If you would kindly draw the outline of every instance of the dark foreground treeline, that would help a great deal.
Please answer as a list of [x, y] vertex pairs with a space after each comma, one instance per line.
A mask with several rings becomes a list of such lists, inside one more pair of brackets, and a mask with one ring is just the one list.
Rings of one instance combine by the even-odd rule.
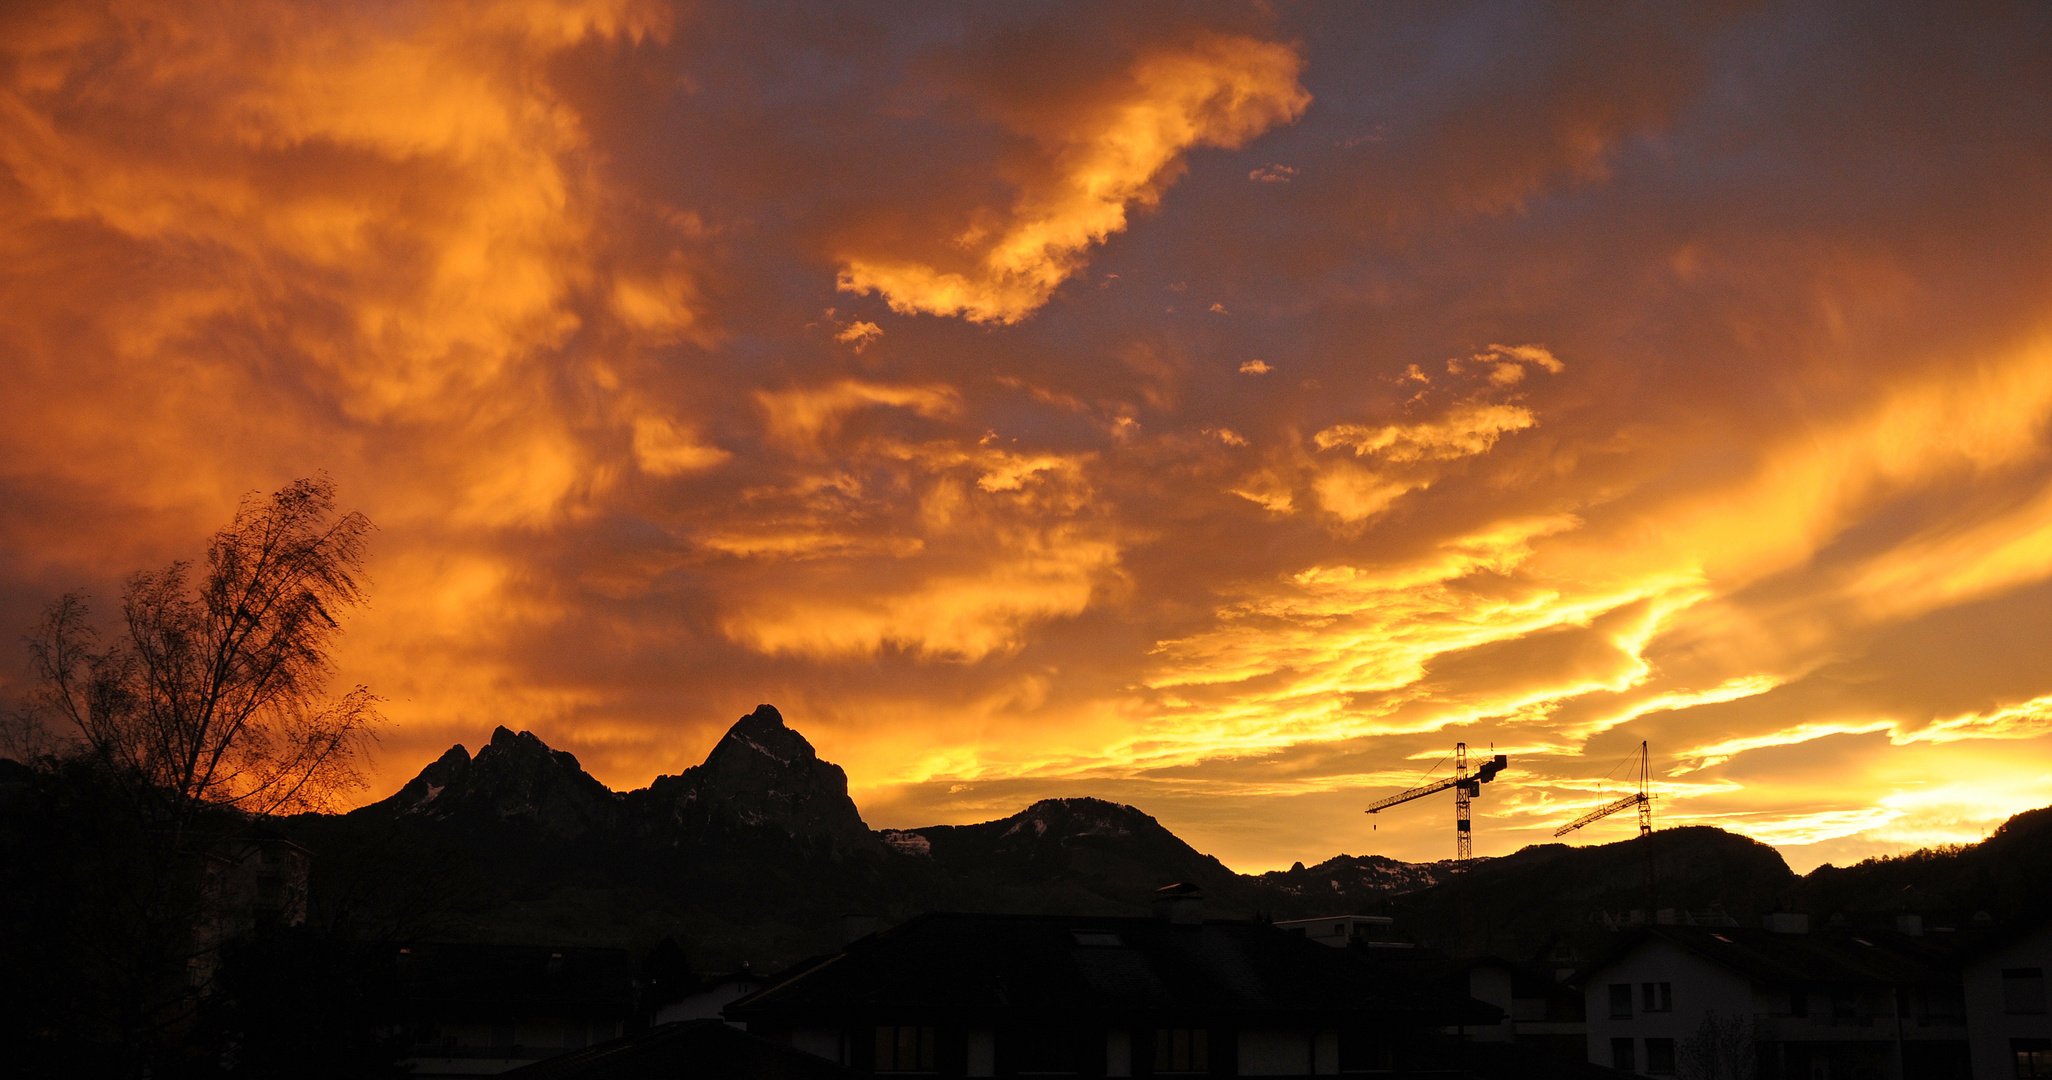
[[251, 823], [230, 814], [203, 816], [175, 834], [132, 800], [134, 788], [88, 760], [50, 760], [31, 768], [0, 759], [0, 972], [0, 1035], [11, 1075], [98, 1077], [395, 1077], [401, 1012], [388, 949], [328, 908], [296, 926], [251, 908], [231, 861], [251, 834]]

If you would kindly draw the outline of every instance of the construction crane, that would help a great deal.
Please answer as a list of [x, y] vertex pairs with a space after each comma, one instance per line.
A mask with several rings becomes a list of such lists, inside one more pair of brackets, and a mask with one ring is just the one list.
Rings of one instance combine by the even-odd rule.
[[1555, 830], [1553, 836], [1558, 838], [1628, 807], [1637, 806], [1640, 836], [1646, 836], [1652, 832], [1652, 800], [1649, 792], [1650, 774], [1646, 741], [1641, 741], [1639, 791], [1592, 810]]
[[1496, 774], [1507, 767], [1507, 755], [1497, 754], [1479, 767], [1472, 777], [1467, 772], [1467, 746], [1461, 741], [1455, 749], [1456, 766], [1453, 777], [1387, 797], [1372, 804], [1365, 812], [1370, 814], [1451, 788], [1455, 791], [1457, 849], [1456, 862], [1464, 863], [1472, 858], [1472, 834], [1470, 812], [1470, 800], [1479, 796], [1480, 785], [1493, 779]]
[[1640, 849], [1642, 856], [1646, 911], [1650, 917], [1657, 908], [1657, 872], [1653, 849], [1652, 798], [1650, 792], [1650, 772], [1647, 742], [1642, 741], [1640, 751], [1639, 787], [1636, 792], [1596, 808], [1557, 829], [1553, 835], [1558, 838], [1628, 807], [1636, 806], [1638, 810]]

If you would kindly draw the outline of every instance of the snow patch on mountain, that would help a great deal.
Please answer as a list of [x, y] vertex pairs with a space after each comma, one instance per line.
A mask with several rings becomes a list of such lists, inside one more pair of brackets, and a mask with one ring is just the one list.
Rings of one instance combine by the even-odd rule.
[[879, 835], [886, 845], [904, 854], [931, 858], [932, 844], [924, 835], [911, 831], [886, 829], [880, 831]]

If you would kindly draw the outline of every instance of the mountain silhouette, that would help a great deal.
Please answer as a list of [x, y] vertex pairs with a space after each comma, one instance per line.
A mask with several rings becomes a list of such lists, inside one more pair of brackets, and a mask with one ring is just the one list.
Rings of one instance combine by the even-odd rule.
[[648, 789], [631, 793], [625, 799], [634, 812], [667, 829], [686, 835], [724, 827], [773, 828], [795, 838], [823, 839], [842, 849], [875, 848], [879, 843], [849, 796], [846, 773], [837, 765], [824, 761], [802, 735], [786, 726], [779, 710], [765, 703], [734, 724], [702, 763], [677, 776], [659, 776]]
[[391, 797], [354, 812], [369, 817], [413, 816], [433, 820], [529, 820], [551, 835], [574, 837], [619, 824], [622, 799], [584, 771], [572, 754], [547, 747], [538, 736], [500, 726], [474, 757], [460, 745], [452, 747]]
[[[396, 894], [389, 882], [462, 882], [440, 892], [442, 937], [510, 942], [639, 945], [674, 936], [708, 967], [793, 960], [837, 946], [842, 915], [859, 912], [893, 922], [928, 909], [1138, 915], [1163, 884], [1198, 884], [1214, 917], [1387, 914], [1408, 939], [1459, 953], [1528, 956], [1543, 948], [1587, 951], [1632, 909], [1667, 908], [1746, 920], [1771, 910], [1862, 911], [1969, 904], [2008, 911], [2052, 889], [2052, 809], [2020, 815], [1982, 844], [1794, 875], [1773, 847], [1711, 827], [1687, 827], [1601, 846], [1537, 845], [1465, 866], [1345, 854], [1258, 875], [1237, 874], [1136, 808], [1095, 798], [1044, 799], [1012, 815], [981, 823], [872, 831], [849, 796], [847, 776], [766, 703], [735, 722], [700, 765], [617, 794], [533, 734], [500, 727], [475, 755], [453, 746], [389, 798], [343, 815], [302, 815], [289, 826], [316, 853], [316, 900], [372, 932], [397, 933], [396, 907], [424, 905], [419, 898], [348, 903], [339, 898]], [[1649, 896], [1644, 872], [1650, 852], [1656, 880]]]

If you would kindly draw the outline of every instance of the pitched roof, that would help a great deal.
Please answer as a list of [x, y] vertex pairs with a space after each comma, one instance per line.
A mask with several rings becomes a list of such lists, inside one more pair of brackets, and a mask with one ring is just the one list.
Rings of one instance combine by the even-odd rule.
[[529, 946], [465, 943], [413, 943], [400, 948], [398, 970], [403, 994], [414, 1005], [469, 1007], [556, 1006], [617, 1010], [630, 1008], [634, 997], [632, 960], [626, 950], [609, 948]]
[[1012, 1014], [1314, 1014], [1365, 1010], [1427, 1022], [1493, 1022], [1498, 1011], [1484, 1004], [1392, 977], [1350, 955], [1260, 923], [1228, 920], [1181, 926], [1153, 918], [931, 913], [856, 942], [842, 952], [727, 1007], [726, 1015], [737, 1018], [828, 1014], [961, 1016], [1002, 1010]]
[[1953, 966], [1953, 952], [1946, 945], [1892, 931], [1872, 930], [1825, 931], [1807, 934], [1781, 934], [1758, 928], [1654, 926], [1640, 929], [1583, 971], [1584, 982], [1646, 943], [1662, 940], [1759, 984], [1914, 984], [1939, 978]]
[[658, 1025], [646, 1031], [571, 1054], [528, 1065], [499, 1075], [515, 1080], [699, 1080], [848, 1080], [857, 1075], [835, 1063], [741, 1031], [717, 1020], [695, 1020]]

